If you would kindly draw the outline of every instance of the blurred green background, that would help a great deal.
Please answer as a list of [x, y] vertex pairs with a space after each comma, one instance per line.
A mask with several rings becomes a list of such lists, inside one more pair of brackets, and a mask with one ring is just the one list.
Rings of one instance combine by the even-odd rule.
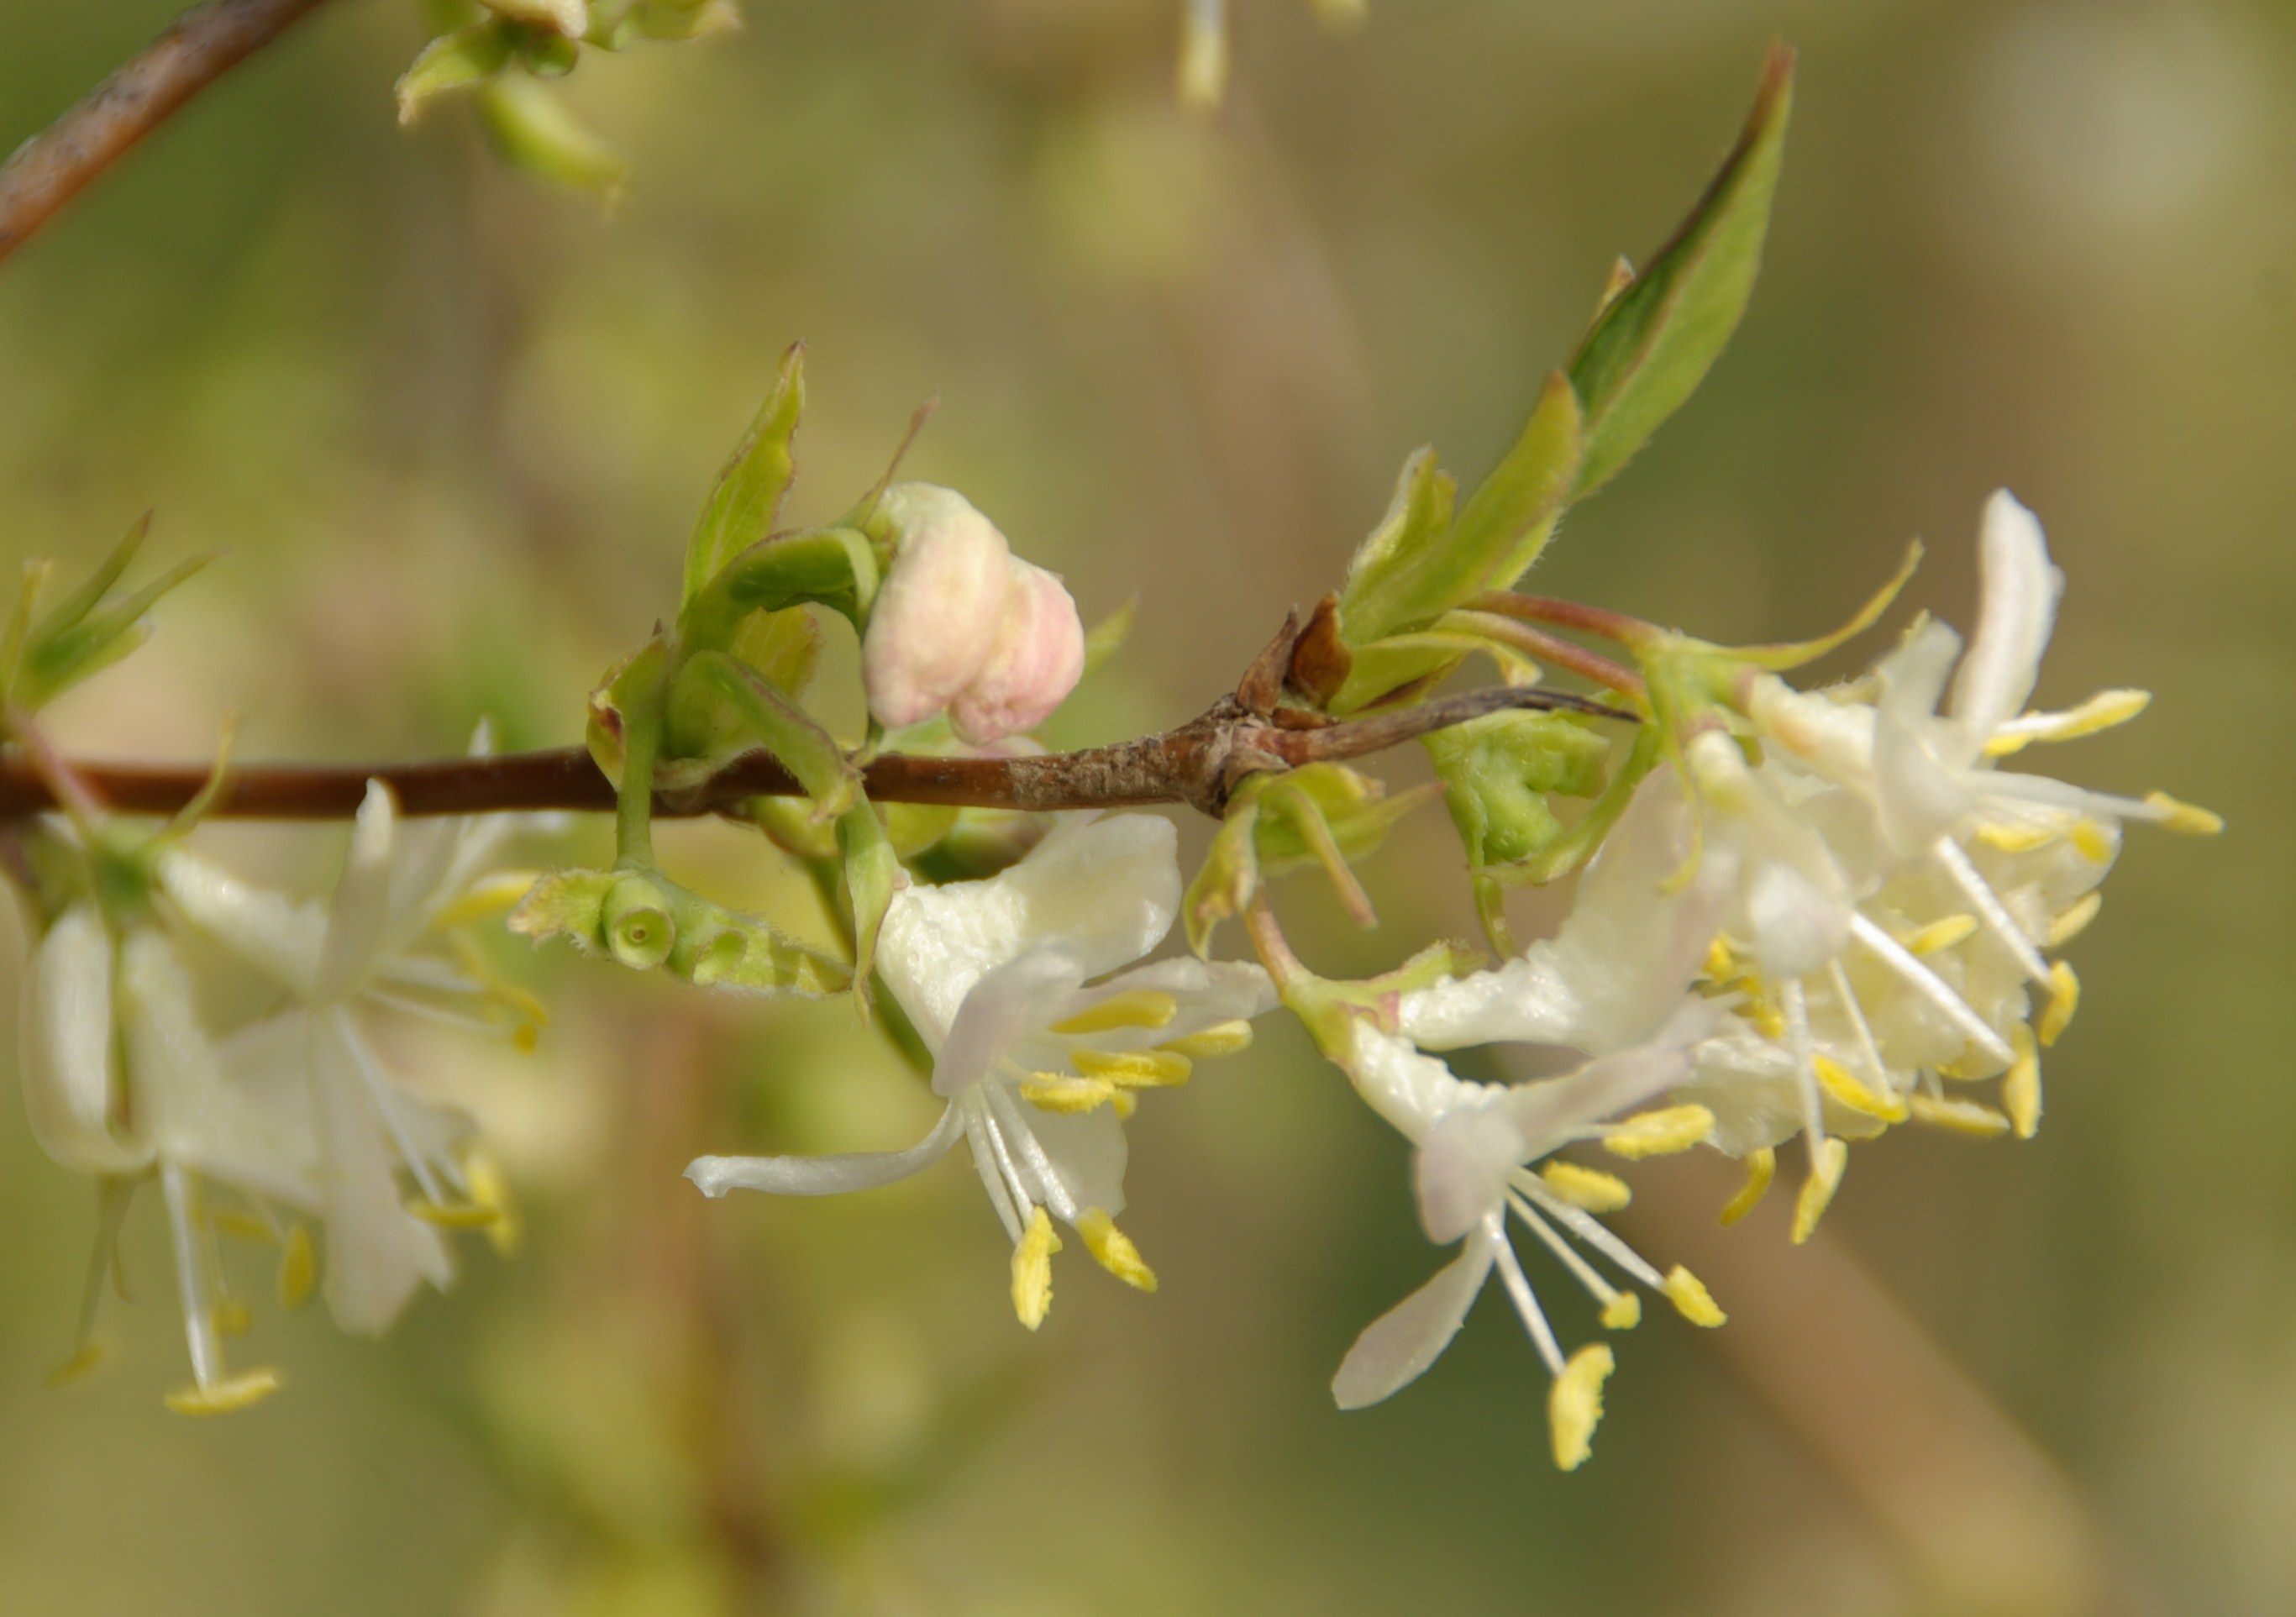
[[[875, 476], [919, 399], [942, 401], [906, 470], [961, 487], [1097, 616], [1138, 593], [1136, 641], [1056, 721], [1060, 741], [1108, 740], [1193, 715], [1340, 567], [1416, 444], [1480, 476], [1580, 328], [1613, 255], [1656, 246], [1732, 136], [1773, 32], [1803, 47], [1801, 92], [1766, 276], [1738, 339], [1702, 393], [1548, 553], [1540, 586], [1730, 640], [1797, 636], [1837, 622], [1920, 534], [1931, 556], [1910, 598], [1967, 627], [1980, 501], [2005, 482], [2041, 513], [2071, 587], [2041, 699], [2137, 684], [2161, 697], [2142, 722], [2051, 760], [2093, 784], [2168, 788], [2228, 817], [2216, 844], [2133, 832], [2100, 923], [2073, 948], [2088, 999], [2050, 1064], [2048, 1125], [2030, 1145], [1895, 1135], [1860, 1151], [1819, 1245], [1791, 1252], [1775, 1217], [1710, 1235], [1726, 1176], [1695, 1161], [1653, 1166], [1628, 1231], [1660, 1258], [1690, 1254], [1734, 1318], [1710, 1337], [1656, 1316], [1626, 1340], [1592, 1465], [1551, 1470], [1537, 1358], [1492, 1298], [1433, 1373], [1386, 1407], [1341, 1417], [1325, 1383], [1354, 1333], [1436, 1266], [1411, 1217], [1405, 1150], [1285, 1029], [1140, 1111], [1128, 1226], [1165, 1282], [1152, 1300], [1065, 1258], [1045, 1332], [1013, 1326], [1001, 1234], [960, 1164], [864, 1198], [704, 1204], [677, 1176], [693, 1153], [906, 1144], [931, 1103], [837, 1003], [728, 1006], [555, 956], [515, 960], [560, 1007], [537, 1057], [443, 1045], [427, 1063], [498, 1133], [532, 1226], [512, 1263], [471, 1244], [464, 1278], [376, 1345], [263, 1309], [239, 1360], [283, 1364], [289, 1391], [230, 1421], [185, 1422], [159, 1405], [183, 1369], [158, 1218], [131, 1222], [122, 1365], [57, 1393], [92, 1219], [90, 1192], [0, 1124], [0, 1611], [75, 1613], [1804, 1613], [2296, 1611], [2296, 878], [2285, 716], [2296, 694], [2296, 15], [2273, 4], [1868, 0], [1377, 0], [1366, 30], [1334, 39], [1292, 0], [1245, 0], [1230, 105], [1209, 120], [1174, 107], [1172, 0], [750, 0], [742, 34], [584, 62], [566, 93], [636, 164], [617, 217], [504, 173], [457, 106], [398, 130], [389, 87], [424, 37], [412, 0], [338, 0], [192, 107], [0, 270], [0, 499], [8, 553], [88, 561], [149, 506], [161, 560], [220, 543], [233, 554], [169, 603], [152, 646], [58, 708], [55, 731], [82, 751], [193, 757], [237, 708], [243, 756], [353, 759], [455, 751], [481, 713], [515, 746], [575, 741], [588, 682], [667, 609], [690, 515], [792, 339], [811, 344], [798, 518], [833, 513]], [[166, 22], [166, 0], [0, 1], [0, 143], [29, 135]], [[1366, 940], [1305, 880], [1283, 902], [1316, 964], [1366, 970], [1472, 920], [1441, 817], [1410, 826], [1365, 871], [1388, 930]], [[673, 872], [807, 918], [808, 894], [732, 831], [691, 828], [666, 841]], [[341, 834], [217, 828], [209, 846], [253, 870], [323, 883]], [[1561, 1276], [1533, 1267], [1572, 1340], [1594, 1324]], [[594, 857], [600, 826], [534, 857]]]

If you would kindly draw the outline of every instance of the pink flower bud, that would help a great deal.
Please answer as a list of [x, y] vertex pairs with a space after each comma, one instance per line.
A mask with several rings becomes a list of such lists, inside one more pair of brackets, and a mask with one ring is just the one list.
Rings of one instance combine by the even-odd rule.
[[1084, 667], [1084, 634], [1073, 600], [1057, 577], [1030, 563], [1014, 558], [994, 645], [980, 672], [951, 703], [951, 719], [959, 737], [974, 744], [983, 744], [1033, 728], [1054, 711], [1079, 681]]
[[873, 605], [863, 646], [864, 679], [870, 710], [882, 724], [893, 729], [918, 723], [941, 711], [980, 675], [997, 644], [1014, 564], [1004, 536], [961, 495], [933, 485], [911, 482], [886, 488], [879, 509], [890, 520], [898, 548]]

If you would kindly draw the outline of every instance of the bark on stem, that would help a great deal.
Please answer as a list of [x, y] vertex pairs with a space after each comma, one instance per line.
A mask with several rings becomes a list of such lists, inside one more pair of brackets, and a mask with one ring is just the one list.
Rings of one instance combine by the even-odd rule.
[[215, 0], [185, 12], [151, 45], [116, 70], [50, 127], [24, 143], [0, 168], [0, 258], [4, 258], [106, 168], [201, 89], [275, 37], [324, 0]]
[[[1033, 758], [947, 758], [886, 753], [864, 766], [866, 792], [874, 801], [1053, 810], [1185, 803], [1218, 817], [1237, 784], [1250, 773], [1362, 756], [1506, 707], [1564, 708], [1632, 721], [1633, 716], [1577, 698], [1538, 689], [1490, 689], [1350, 722], [1295, 729], [1280, 715], [1254, 714], [1231, 698], [1176, 730], [1107, 747]], [[371, 778], [390, 785], [406, 814], [419, 816], [554, 810], [611, 812], [616, 807], [614, 788], [582, 748], [375, 765], [258, 765], [234, 767], [209, 814], [216, 817], [288, 820], [335, 820], [355, 815]], [[191, 801], [207, 781], [209, 765], [63, 760], [72, 776], [111, 811], [140, 815], [171, 815]], [[656, 793], [655, 814], [667, 817], [707, 816], [752, 797], [800, 795], [796, 779], [768, 754], [747, 754], [696, 787]], [[53, 793], [30, 759], [13, 746], [0, 751], [0, 820], [53, 808]]]

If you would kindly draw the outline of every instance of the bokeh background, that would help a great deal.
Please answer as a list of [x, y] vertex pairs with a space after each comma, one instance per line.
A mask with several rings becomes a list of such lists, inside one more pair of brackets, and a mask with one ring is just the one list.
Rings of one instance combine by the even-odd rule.
[[[1333, 38], [1294, 0], [1242, 0], [1231, 103], [1208, 119], [1174, 105], [1172, 0], [752, 0], [739, 36], [585, 62], [566, 94], [636, 165], [616, 216], [504, 172], [455, 106], [400, 132], [389, 86], [424, 37], [412, 0], [339, 0], [196, 103], [0, 271], [0, 528], [8, 553], [88, 561], [149, 506], [161, 560], [225, 543], [232, 554], [170, 602], [154, 644], [55, 710], [62, 739], [88, 751], [194, 757], [237, 709], [244, 755], [357, 759], [454, 751], [482, 713], [512, 746], [572, 742], [590, 679], [667, 609], [690, 515], [792, 339], [811, 344], [798, 516], [832, 513], [875, 476], [920, 399], [942, 403], [906, 469], [963, 488], [1096, 616], [1138, 595], [1135, 642], [1057, 720], [1058, 740], [1105, 740], [1193, 715], [1341, 565], [1418, 443], [1480, 476], [1581, 327], [1612, 256], [1660, 241], [1734, 134], [1772, 33], [1803, 48], [1800, 104], [1763, 285], [1710, 384], [1548, 553], [1542, 586], [1732, 640], [1800, 636], [1837, 622], [1920, 534], [1931, 557], [1908, 599], [1968, 624], [1979, 504], [2005, 482], [2042, 513], [2071, 587], [2041, 698], [2148, 685], [2153, 711], [2054, 760], [2092, 784], [2171, 789], [2227, 815], [2216, 844], [2133, 832], [2100, 923], [2073, 948], [2088, 998], [2050, 1064], [2047, 1126], [2029, 1145], [1895, 1135], [1860, 1150], [1819, 1244], [1789, 1250], [1775, 1210], [1718, 1237], [1718, 1164], [1652, 1164], [1628, 1228], [1650, 1250], [1692, 1258], [1734, 1318], [1713, 1334], [1653, 1315], [1620, 1351], [1594, 1463], [1552, 1471], [1536, 1357], [1493, 1297], [1434, 1372], [1386, 1407], [1343, 1418], [1324, 1387], [1353, 1334], [1435, 1265], [1411, 1218], [1405, 1152], [1288, 1030], [1141, 1108], [1128, 1225], [1165, 1281], [1152, 1300], [1066, 1259], [1045, 1331], [1013, 1326], [1001, 1235], [961, 1163], [865, 1198], [704, 1204], [677, 1176], [697, 1149], [840, 1149], [906, 1143], [931, 1102], [834, 1004], [729, 1007], [568, 959], [506, 955], [559, 1008], [537, 1055], [447, 1045], [421, 1057], [500, 1137], [530, 1222], [515, 1261], [486, 1252], [379, 1345], [262, 1309], [240, 1358], [283, 1364], [290, 1390], [230, 1421], [182, 1421], [158, 1402], [184, 1373], [158, 1218], [130, 1222], [122, 1362], [89, 1385], [42, 1386], [69, 1346], [92, 1197], [0, 1120], [0, 1611], [386, 1613], [2279, 1613], [2296, 1609], [2296, 886], [2287, 715], [2296, 696], [2296, 15], [2264, 0], [1377, 0], [1366, 29]], [[0, 0], [0, 143], [30, 134], [165, 23], [167, 0]], [[1326, 970], [1368, 969], [1472, 922], [1441, 817], [1412, 825], [1366, 870], [1387, 929], [1366, 940], [1304, 878], [1283, 896], [1295, 935]], [[751, 839], [692, 827], [665, 843], [673, 871], [808, 923], [810, 899]], [[322, 885], [341, 834], [220, 829], [209, 846], [254, 872]], [[1535, 1269], [1573, 1339], [1594, 1326], [1562, 1277]], [[586, 825], [535, 858], [595, 858], [604, 833]]]

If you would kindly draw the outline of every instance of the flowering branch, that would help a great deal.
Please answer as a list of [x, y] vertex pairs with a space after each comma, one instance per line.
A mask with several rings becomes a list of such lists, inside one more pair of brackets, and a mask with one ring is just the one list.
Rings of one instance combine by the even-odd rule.
[[[1629, 719], [1634, 716], [1551, 690], [1487, 689], [1353, 722], [1296, 728], [1292, 709], [1254, 712], [1234, 696], [1175, 730], [1101, 748], [1027, 757], [933, 757], [893, 753], [869, 759], [861, 771], [867, 795], [879, 802], [1008, 808], [1037, 812], [1166, 803], [1187, 804], [1216, 817], [1245, 775], [1359, 757], [1494, 712], [1517, 709], [1569, 710]], [[616, 792], [586, 750], [578, 747], [494, 757], [465, 757], [376, 766], [275, 765], [234, 767], [209, 811], [216, 817], [289, 820], [342, 819], [356, 816], [372, 779], [391, 787], [404, 813], [416, 817], [548, 810], [611, 811]], [[167, 815], [183, 808], [206, 785], [209, 766], [72, 761], [69, 771], [91, 794], [119, 813]], [[730, 809], [750, 797], [801, 795], [797, 777], [768, 753], [752, 751], [695, 786], [655, 794], [656, 816], [689, 818]], [[0, 754], [0, 819], [55, 808], [52, 785], [29, 758], [12, 749]]]
[[86, 97], [16, 151], [0, 169], [0, 259], [17, 248], [82, 189], [199, 92], [320, 4], [323, 0], [214, 0], [184, 13], [157, 39], [100, 83]]

